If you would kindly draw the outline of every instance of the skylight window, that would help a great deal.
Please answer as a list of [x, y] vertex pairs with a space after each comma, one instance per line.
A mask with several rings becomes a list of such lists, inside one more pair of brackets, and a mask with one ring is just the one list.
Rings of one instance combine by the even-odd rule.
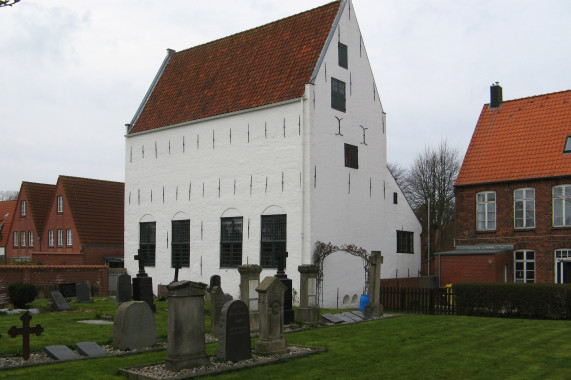
[[571, 153], [571, 136], [567, 136], [564, 151], [564, 153]]

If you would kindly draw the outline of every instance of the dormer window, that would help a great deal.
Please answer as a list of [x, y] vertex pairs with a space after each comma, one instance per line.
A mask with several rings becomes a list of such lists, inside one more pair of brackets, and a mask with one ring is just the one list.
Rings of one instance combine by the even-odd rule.
[[57, 212], [59, 213], [63, 213], [63, 196], [58, 196], [57, 199]]
[[571, 153], [571, 136], [567, 136], [566, 139], [564, 150], [563, 154], [564, 153]]
[[338, 45], [338, 62], [339, 66], [344, 68], [347, 69], [348, 67], [347, 45], [343, 44], [339, 42]]

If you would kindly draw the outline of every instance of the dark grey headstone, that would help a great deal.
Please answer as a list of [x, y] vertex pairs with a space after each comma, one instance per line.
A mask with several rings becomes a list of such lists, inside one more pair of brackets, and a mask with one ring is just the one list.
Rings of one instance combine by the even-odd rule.
[[77, 284], [76, 285], [76, 298], [78, 302], [83, 303], [90, 303], [91, 301], [90, 295], [89, 292], [89, 285], [86, 283], [79, 283]]
[[324, 313], [321, 317], [330, 322], [335, 324], [343, 322], [338, 316], [338, 314]]
[[114, 317], [113, 336], [113, 343], [116, 348], [126, 351], [145, 347], [149, 347], [153, 345], [157, 342], [155, 321], [153, 313], [146, 302], [142, 301], [130, 301], [122, 304], [118, 307]]
[[222, 310], [224, 306], [225, 302], [225, 295], [222, 289], [218, 286], [214, 286], [211, 290], [210, 295], [210, 300], [211, 310], [210, 308], [211, 316], [211, 333], [214, 337], [219, 338], [223, 330], [221, 322], [222, 320]]
[[222, 287], [221, 286], [221, 279], [219, 275], [212, 275], [210, 278], [210, 282], [209, 286], [208, 291], [211, 292], [214, 286]]
[[359, 311], [352, 311], [352, 314], [356, 315], [364, 320], [371, 320], [372, 318], [365, 315], [363, 312]]
[[51, 293], [50, 291], [50, 298], [54, 305], [56, 311], [68, 310], [72, 310], [71, 309], [68, 303], [60, 292], [56, 291], [52, 291]]
[[355, 322], [362, 322], [364, 319], [356, 315], [351, 312], [343, 312], [342, 315], [354, 321]]
[[78, 359], [81, 357], [78, 355], [65, 345], [55, 345], [51, 346], [46, 346], [43, 351], [50, 357], [56, 360], [65, 361]]
[[117, 286], [116, 303], [119, 304], [126, 302], [131, 301], [132, 295], [131, 275], [125, 273], [118, 276]]
[[65, 299], [66, 298], [71, 298], [76, 296], [76, 283], [62, 283], [58, 285], [59, 291]]
[[156, 312], [156, 306], [154, 303], [154, 298], [152, 282], [152, 277], [137, 277], [132, 279], [133, 283], [133, 300], [138, 301], [145, 301], [149, 306], [153, 312]]
[[107, 353], [101, 346], [94, 342], [80, 342], [75, 345], [75, 348], [81, 355], [89, 357], [97, 357], [106, 356]]
[[223, 308], [221, 316], [222, 320], [222, 332], [219, 339], [217, 354], [218, 359], [225, 361], [230, 361], [234, 362], [251, 359], [251, 345], [249, 315], [249, 311], [246, 305], [243, 301], [237, 300], [226, 303]]

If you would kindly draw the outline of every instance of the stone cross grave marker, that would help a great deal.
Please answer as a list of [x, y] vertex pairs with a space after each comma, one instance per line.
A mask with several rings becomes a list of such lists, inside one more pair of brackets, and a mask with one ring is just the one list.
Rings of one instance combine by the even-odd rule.
[[83, 303], [92, 303], [89, 292], [89, 287], [87, 283], [77, 283], [76, 286], [76, 297], [78, 302]]
[[147, 302], [152, 311], [156, 313], [156, 306], [154, 303], [153, 287], [152, 282], [152, 278], [148, 276], [145, 272], [144, 265], [146, 258], [146, 253], [139, 248], [138, 253], [134, 258], [139, 261], [139, 272], [133, 280], [133, 299], [137, 301], [143, 301]]
[[24, 360], [28, 360], [30, 356], [30, 350], [29, 339], [31, 334], [35, 334], [38, 336], [40, 336], [44, 330], [42, 326], [39, 324], [32, 328], [30, 326], [30, 322], [32, 318], [29, 312], [26, 311], [20, 318], [23, 323], [23, 328], [17, 328], [16, 326], [12, 326], [8, 332], [9, 335], [13, 338], [21, 334], [23, 343], [22, 347], [22, 356]]
[[221, 332], [218, 345], [217, 354], [218, 359], [225, 361], [230, 361], [234, 362], [251, 359], [251, 345], [249, 313], [248, 308], [244, 302], [239, 300], [235, 300], [225, 304], [221, 313]]
[[54, 291], [50, 292], [50, 298], [53, 304], [56, 311], [71, 310], [71, 309], [68, 303], [61, 293], [57, 291]]
[[134, 259], [138, 261], [139, 271], [137, 275], [137, 277], [146, 277], [147, 275], [145, 271], [145, 269], [146, 253], [140, 249], [138, 249], [138, 254], [134, 256]]

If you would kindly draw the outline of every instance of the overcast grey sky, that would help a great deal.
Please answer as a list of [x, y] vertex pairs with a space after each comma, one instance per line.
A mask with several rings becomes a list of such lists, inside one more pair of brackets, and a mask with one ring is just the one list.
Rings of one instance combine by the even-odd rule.
[[[329, 0], [214, 0], [208, 1], [162, 0], [81, 1], [75, 0], [22, 0], [14, 6], [0, 8], [0, 190], [18, 190], [22, 181], [55, 183], [59, 174], [119, 181], [124, 181], [124, 124], [130, 122], [169, 48], [178, 51], [245, 30], [325, 4]], [[353, 0], [354, 6], [384, 108], [387, 113], [388, 159], [406, 168], [426, 146], [436, 146], [443, 139], [464, 155], [483, 104], [489, 102], [489, 85], [498, 80], [502, 86], [505, 100], [571, 89], [571, 0]]]

